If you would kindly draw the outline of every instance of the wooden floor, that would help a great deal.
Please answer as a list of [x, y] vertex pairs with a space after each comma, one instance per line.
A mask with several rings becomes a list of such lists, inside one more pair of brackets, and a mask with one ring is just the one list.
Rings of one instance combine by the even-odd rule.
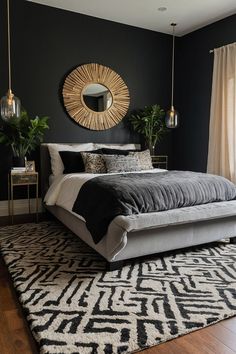
[[[2, 258], [0, 256], [0, 354], [38, 354], [37, 347], [32, 337], [22, 313], [21, 309], [12, 286], [7, 269]], [[139, 354], [231, 354], [236, 353], [236, 317], [223, 321], [217, 324], [178, 338], [143, 351]]]

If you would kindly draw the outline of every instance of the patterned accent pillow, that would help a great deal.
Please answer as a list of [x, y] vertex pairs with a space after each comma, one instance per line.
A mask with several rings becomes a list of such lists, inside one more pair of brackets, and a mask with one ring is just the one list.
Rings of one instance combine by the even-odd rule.
[[130, 152], [129, 155], [131, 156], [135, 156], [138, 160], [140, 165], [140, 169], [143, 170], [148, 170], [153, 169], [152, 161], [150, 153], [150, 152], [148, 149], [140, 152]]
[[140, 170], [140, 164], [138, 159], [136, 156], [126, 155], [128, 156], [116, 155], [104, 155], [104, 159], [106, 164], [107, 171], [108, 173], [123, 172], [129, 172], [136, 171]]
[[81, 153], [85, 167], [85, 172], [88, 173], [107, 173], [105, 161], [103, 157], [103, 155], [99, 154], [89, 153], [85, 152], [81, 152]]

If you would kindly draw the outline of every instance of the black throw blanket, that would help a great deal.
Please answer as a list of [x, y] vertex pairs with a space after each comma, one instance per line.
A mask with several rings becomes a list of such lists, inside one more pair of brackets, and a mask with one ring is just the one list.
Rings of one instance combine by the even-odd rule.
[[236, 199], [236, 186], [228, 180], [222, 177], [208, 174], [185, 171], [168, 171], [157, 173], [136, 173], [109, 175], [95, 177], [84, 183], [80, 190], [72, 210], [76, 213], [84, 217], [86, 221], [86, 225], [92, 236], [95, 243], [98, 243], [106, 233], [110, 223], [117, 215], [128, 215], [161, 211], [202, 204]]

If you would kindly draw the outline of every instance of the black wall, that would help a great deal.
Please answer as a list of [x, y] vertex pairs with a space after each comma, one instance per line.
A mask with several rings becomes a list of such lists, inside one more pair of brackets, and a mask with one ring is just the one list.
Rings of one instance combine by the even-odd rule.
[[[22, 101], [23, 105], [31, 115], [50, 115], [50, 129], [45, 136], [46, 142], [97, 142], [118, 143], [139, 142], [140, 137], [132, 132], [125, 119], [114, 128], [102, 132], [91, 131], [81, 127], [69, 118], [63, 107], [61, 96], [61, 87], [66, 74], [78, 65], [91, 62], [96, 62], [110, 67], [120, 74], [128, 86], [131, 98], [130, 111], [158, 102], [164, 109], [169, 108], [171, 71], [171, 36], [57, 9], [21, 0], [11, 0], [12, 52], [13, 91]], [[170, 156], [170, 168], [205, 171], [207, 159], [209, 118], [213, 59], [213, 54], [209, 54], [210, 49], [236, 41], [236, 15], [234, 15], [176, 40], [176, 69], [175, 105], [181, 116], [181, 127], [167, 136], [157, 149], [157, 153], [164, 153]], [[7, 87], [6, 7], [6, 0], [0, 0], [0, 95], [5, 94]], [[10, 163], [9, 149], [0, 145], [0, 199], [6, 199], [7, 173]], [[32, 157], [38, 160], [38, 151]], [[172, 157], [172, 135], [174, 141]]]
[[[129, 88], [131, 99], [130, 110], [142, 108], [146, 105], [158, 103], [165, 109], [169, 106], [170, 90], [171, 36], [120, 24], [53, 8], [21, 0], [11, 0], [12, 55], [13, 83], [13, 91], [21, 100], [23, 105], [32, 116], [39, 115], [50, 115], [50, 129], [45, 136], [45, 142], [97, 142], [118, 143], [139, 142], [139, 136], [133, 133], [127, 125], [126, 118], [114, 128], [99, 132], [84, 129], [72, 121], [65, 112], [61, 99], [61, 87], [66, 74], [78, 65], [91, 62], [99, 63], [112, 68], [123, 78]], [[6, 7], [6, 0], [0, 0], [0, 95], [4, 95], [7, 89]], [[0, 146], [0, 199], [7, 199], [5, 190], [7, 170], [9, 166], [9, 157], [6, 153], [6, 148]], [[171, 154], [171, 133], [158, 149], [159, 153]]]
[[207, 161], [209, 124], [210, 108], [212, 76], [214, 54], [209, 53], [210, 49], [216, 48], [236, 41], [236, 14], [183, 37], [177, 39], [176, 89], [176, 96], [175, 105], [178, 109], [181, 115], [181, 127], [174, 132], [174, 168], [186, 170], [206, 171]]

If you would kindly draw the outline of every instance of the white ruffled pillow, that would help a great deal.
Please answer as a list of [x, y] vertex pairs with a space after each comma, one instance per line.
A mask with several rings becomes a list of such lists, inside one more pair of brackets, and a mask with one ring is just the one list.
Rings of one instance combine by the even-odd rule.
[[48, 144], [47, 144], [51, 160], [51, 167], [52, 173], [55, 177], [56, 176], [63, 174], [64, 166], [62, 160], [60, 156], [59, 151], [89, 151], [94, 150], [94, 145], [93, 143], [89, 143], [73, 144], [74, 145], [66, 144], [60, 144], [50, 143]]

